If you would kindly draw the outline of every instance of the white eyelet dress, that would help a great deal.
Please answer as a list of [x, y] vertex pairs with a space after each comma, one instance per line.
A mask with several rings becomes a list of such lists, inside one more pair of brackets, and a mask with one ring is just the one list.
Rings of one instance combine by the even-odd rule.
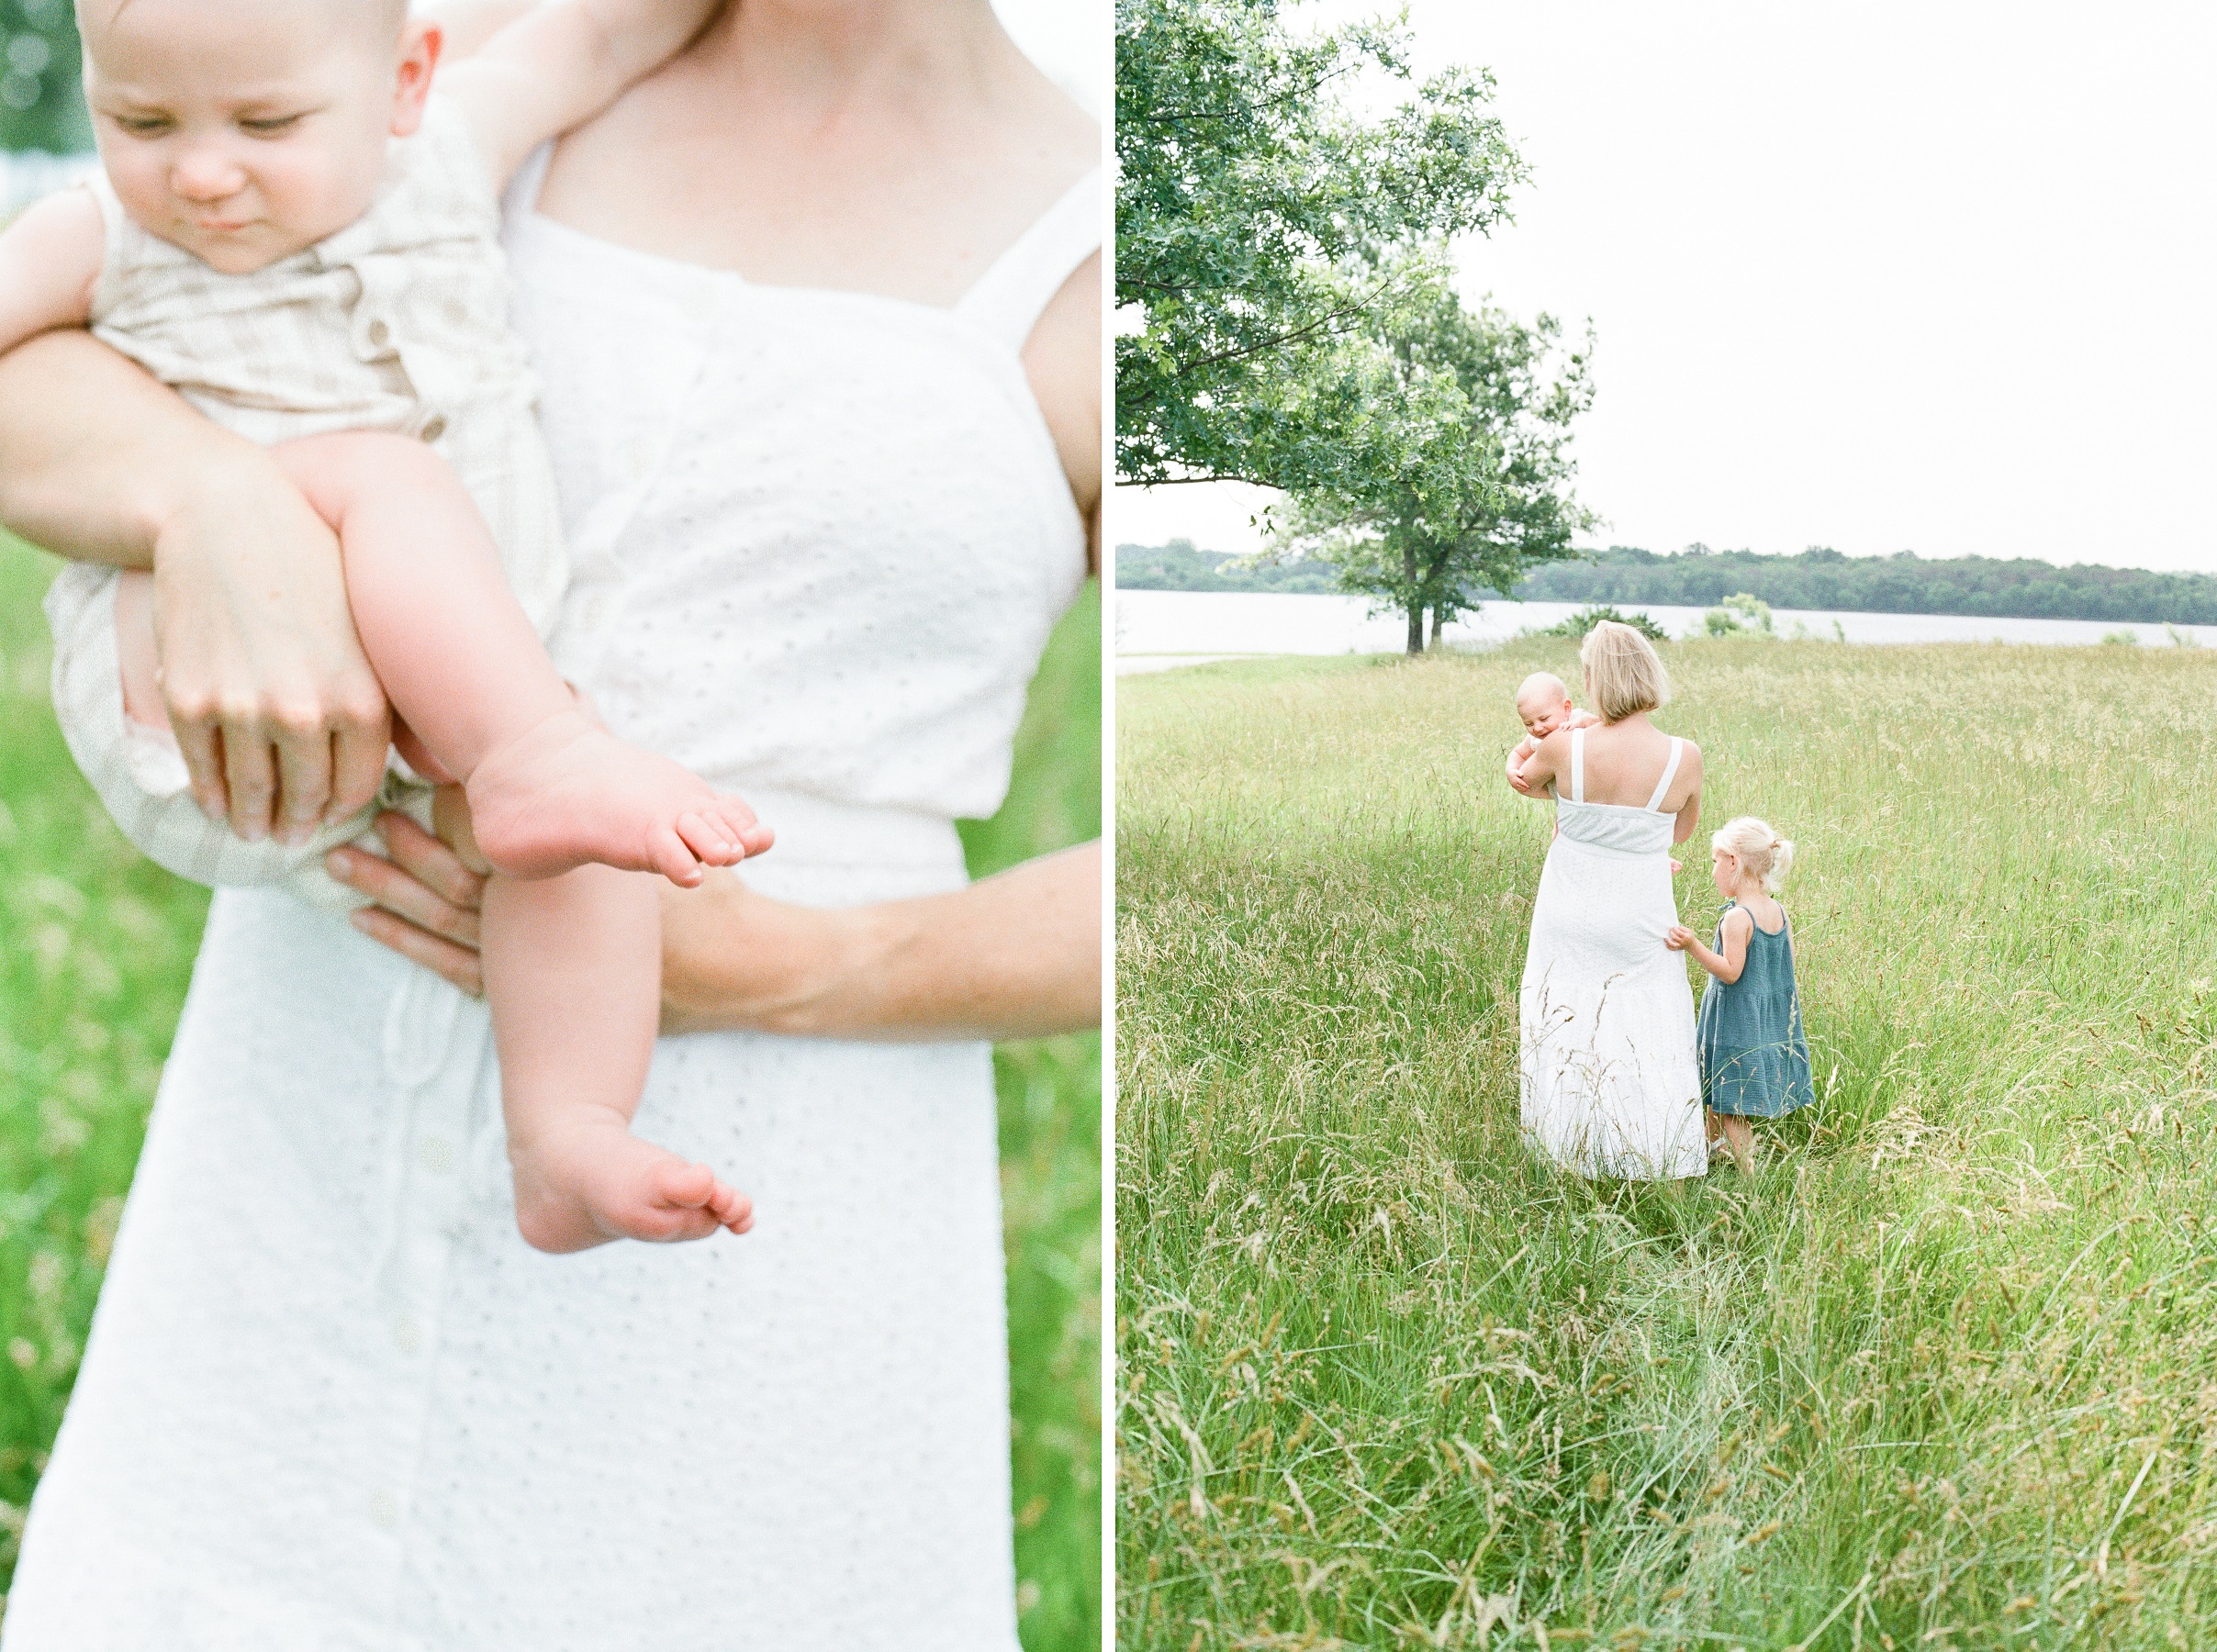
[[[664, 1040], [636, 1122], [640, 1135], [708, 1162], [757, 1200], [756, 1231], [673, 1248], [624, 1244], [559, 1258], [531, 1252], [515, 1233], [485, 1011], [325, 913], [268, 890], [219, 890], [68, 1412], [32, 1509], [1, 1643], [8, 1652], [557, 1652], [679, 1646], [702, 1652], [1014, 1652], [1009, 1437], [995, 1111], [987, 1046], [877, 1044], [720, 1033]], [[515, 209], [508, 241], [578, 569], [611, 552], [621, 578], [572, 586], [576, 620], [602, 642], [590, 689], [613, 728], [751, 798], [779, 840], [745, 876], [771, 895], [835, 905], [952, 888], [966, 876], [953, 819], [990, 813], [1002, 796], [1025, 690], [1048, 630], [1083, 579], [1083, 529], [1017, 353], [1047, 300], [1099, 242], [1099, 177], [1078, 184], [949, 311], [851, 294], [771, 288], [623, 250]]]
[[1550, 848], [1537, 893], [1520, 990], [1521, 1122], [1528, 1139], [1552, 1162], [1581, 1176], [1663, 1180], [1704, 1174], [1708, 1165], [1696, 1050], [1696, 1018], [1684, 955], [1667, 949], [1664, 937], [1677, 919], [1668, 864], [1674, 817], [1661, 810], [1683, 756], [1683, 741], [1673, 737], [1667, 764], [1646, 808], [1588, 802], [1584, 794], [1584, 728], [1571, 732], [1571, 795], [1556, 802], [1558, 834]]

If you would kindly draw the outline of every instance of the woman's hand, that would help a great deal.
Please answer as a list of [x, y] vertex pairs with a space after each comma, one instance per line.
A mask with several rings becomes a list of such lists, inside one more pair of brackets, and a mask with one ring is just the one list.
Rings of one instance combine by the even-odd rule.
[[247, 838], [296, 834], [361, 808], [375, 793], [386, 754], [389, 714], [352, 627], [336, 541], [265, 450], [214, 424], [118, 353], [79, 330], [43, 334], [0, 357], [0, 520], [28, 540], [68, 557], [155, 573], [155, 622], [165, 699], [200, 806]]
[[271, 835], [294, 842], [367, 804], [380, 782], [390, 736], [389, 709], [353, 628], [336, 539], [274, 463], [256, 450], [237, 454], [181, 497], [158, 529], [153, 550], [156, 638], [163, 698], [200, 807], [250, 843]]
[[351, 921], [365, 934], [437, 974], [473, 997], [483, 997], [483, 979], [479, 949], [479, 916], [485, 880], [490, 869], [476, 847], [460, 787], [446, 787], [434, 795], [433, 820], [441, 835], [430, 834], [405, 814], [387, 810], [375, 822], [390, 854], [389, 860], [349, 844], [334, 850], [326, 857], [326, 868], [337, 881], [368, 897], [375, 904], [353, 913]]

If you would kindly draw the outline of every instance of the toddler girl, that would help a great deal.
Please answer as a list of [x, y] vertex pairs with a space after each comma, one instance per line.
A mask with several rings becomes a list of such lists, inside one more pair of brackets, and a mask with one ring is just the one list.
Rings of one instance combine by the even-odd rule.
[[1699, 1065], [1709, 1140], [1721, 1140], [1739, 1168], [1751, 1168], [1752, 1144], [1748, 1117], [1780, 1117], [1813, 1099], [1811, 1072], [1795, 981], [1790, 925], [1783, 907], [1773, 897], [1791, 863], [1794, 845], [1762, 820], [1740, 816], [1712, 836], [1713, 877], [1717, 890], [1729, 901], [1719, 921], [1714, 950], [1680, 924], [1668, 930], [1666, 946], [1690, 952], [1715, 979], [1702, 996], [1697, 1022]]
[[[750, 810], [674, 764], [616, 741], [582, 709], [543, 647], [571, 581], [528, 363], [508, 323], [498, 192], [534, 147], [596, 113], [692, 37], [716, 0], [559, 0], [525, 15], [431, 89], [442, 36], [398, 0], [78, 0], [86, 85], [104, 170], [91, 186], [38, 204], [0, 236], [0, 350], [44, 329], [86, 325], [222, 424], [271, 448], [339, 538], [354, 624], [400, 721], [384, 802], [424, 809], [420, 775], [465, 786], [479, 848], [496, 871], [485, 890], [482, 941], [521, 1233], [543, 1250], [573, 1251], [610, 1238], [685, 1239], [750, 1225], [750, 1203], [708, 1170], [629, 1135], [653, 1044], [659, 999], [659, 906], [644, 869], [686, 884], [769, 845]], [[331, 906], [361, 904], [319, 869], [330, 847], [364, 834], [375, 808], [279, 842], [244, 842], [200, 813], [162, 705], [149, 576], [78, 566], [51, 591], [57, 713], [74, 755], [129, 837], [165, 867], [207, 884], [274, 885]]]

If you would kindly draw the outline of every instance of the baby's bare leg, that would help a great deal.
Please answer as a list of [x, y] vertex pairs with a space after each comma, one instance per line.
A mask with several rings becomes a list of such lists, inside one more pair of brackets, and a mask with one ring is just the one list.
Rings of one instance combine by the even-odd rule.
[[767, 846], [768, 837], [742, 801], [721, 795], [679, 765], [614, 739], [576, 704], [508, 586], [494, 543], [466, 491], [448, 465], [422, 444], [380, 432], [347, 432], [286, 443], [273, 452], [341, 539], [351, 608], [364, 649], [395, 708], [427, 750], [466, 786], [478, 844], [497, 868], [525, 876], [547, 876], [589, 862], [660, 873], [687, 887], [700, 882], [702, 864], [724, 865]]
[[660, 908], [653, 885], [644, 877], [589, 865], [549, 879], [528, 880], [495, 875], [485, 890], [482, 921], [483, 977], [493, 1015], [520, 1230], [540, 1250], [569, 1253], [619, 1238], [667, 1242], [702, 1238], [723, 1227], [738, 1234], [752, 1225], [752, 1203], [710, 1171], [630, 1134], [651, 1055], [659, 1009]]

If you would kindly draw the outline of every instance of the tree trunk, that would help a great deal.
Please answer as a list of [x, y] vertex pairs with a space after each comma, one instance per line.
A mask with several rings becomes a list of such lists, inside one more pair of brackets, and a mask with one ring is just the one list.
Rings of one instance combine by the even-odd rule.
[[1442, 633], [1447, 618], [1442, 606], [1435, 604], [1431, 611], [1431, 626], [1428, 648], [1437, 650], [1441, 644]]
[[1409, 655], [1419, 655], [1424, 650], [1424, 621], [1426, 604], [1416, 590], [1417, 568], [1414, 547], [1405, 547], [1403, 553], [1405, 580], [1412, 594], [1408, 599], [1406, 608], [1407, 624], [1405, 652]]

